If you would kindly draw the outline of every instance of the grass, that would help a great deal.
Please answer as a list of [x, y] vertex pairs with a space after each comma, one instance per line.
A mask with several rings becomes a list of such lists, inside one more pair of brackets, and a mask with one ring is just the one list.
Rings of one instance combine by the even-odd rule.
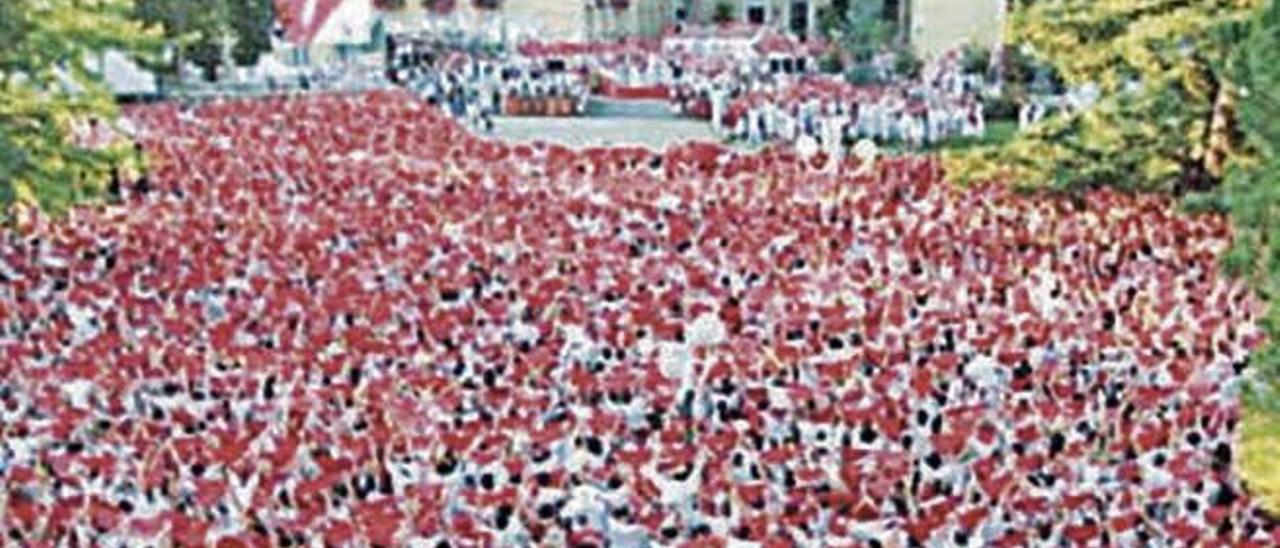
[[1280, 464], [1275, 456], [1280, 454], [1280, 416], [1251, 406], [1245, 406], [1240, 441], [1239, 471], [1251, 495], [1257, 498], [1263, 507], [1274, 514], [1280, 507]]
[[949, 151], [960, 151], [980, 147], [1001, 145], [1012, 140], [1018, 134], [1018, 123], [1008, 119], [988, 122], [985, 135], [980, 138], [963, 137], [951, 138], [939, 143], [929, 145], [920, 150], [907, 147], [904, 143], [897, 141], [882, 145], [883, 150], [894, 154]]
[[986, 134], [981, 138], [962, 138], [952, 139], [932, 147], [933, 150], [963, 150], [981, 146], [1000, 145], [1012, 140], [1018, 134], [1018, 125], [1016, 121], [1008, 120], [1000, 120], [988, 123]]

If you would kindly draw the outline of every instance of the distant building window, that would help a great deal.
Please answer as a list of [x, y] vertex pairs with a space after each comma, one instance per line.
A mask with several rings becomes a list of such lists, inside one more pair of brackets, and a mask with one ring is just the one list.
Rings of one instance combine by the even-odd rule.
[[297, 66], [304, 66], [309, 64], [309, 52], [307, 48], [302, 46], [297, 46], [291, 49], [290, 64]]
[[754, 25], [762, 25], [766, 23], [766, 8], [763, 6], [751, 6], [747, 8], [747, 22]]
[[900, 0], [885, 0], [883, 4], [881, 18], [888, 23], [898, 23], [899, 18], [902, 7]]
[[807, 36], [809, 28], [809, 4], [807, 0], [799, 0], [792, 2], [791, 9], [790, 30], [798, 36], [803, 37]]

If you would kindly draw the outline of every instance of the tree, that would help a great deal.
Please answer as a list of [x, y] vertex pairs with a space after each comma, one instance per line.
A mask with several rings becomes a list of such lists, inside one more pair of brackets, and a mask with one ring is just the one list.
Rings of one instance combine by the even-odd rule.
[[272, 36], [274, 21], [274, 5], [272, 0], [228, 0], [231, 17], [229, 27], [235, 42], [231, 52], [233, 62], [239, 66], [247, 67], [256, 65], [262, 54], [270, 52], [272, 48]]
[[890, 44], [895, 32], [894, 26], [884, 20], [884, 0], [850, 0], [844, 18], [844, 24], [840, 33], [840, 43], [856, 63], [865, 63]]
[[4, 0], [0, 5], [0, 62], [0, 203], [7, 215], [18, 201], [57, 212], [104, 189], [113, 169], [132, 157], [131, 147], [124, 143], [93, 149], [78, 145], [73, 138], [74, 129], [93, 123], [109, 127], [115, 118], [115, 102], [100, 81], [99, 63], [105, 52], [114, 50], [149, 56], [158, 54], [157, 34], [128, 18], [133, 3], [129, 0], [99, 0], [92, 2], [72, 0]]
[[850, 5], [850, 0], [833, 0], [831, 3], [818, 8], [816, 15], [817, 25], [820, 35], [829, 40], [835, 39], [839, 34], [843, 32], [843, 28], [846, 23]]
[[1280, 448], [1280, 308], [1275, 301], [1280, 294], [1280, 156], [1280, 74], [1280, 2], [1273, 1], [1256, 18], [1243, 45], [1236, 49], [1231, 67], [1233, 79], [1241, 88], [1237, 119], [1250, 155], [1236, 159], [1222, 187], [1208, 197], [1229, 214], [1233, 222], [1234, 242], [1223, 263], [1227, 271], [1250, 281], [1255, 290], [1270, 306], [1263, 323], [1271, 341], [1268, 346], [1250, 357], [1255, 381], [1248, 386], [1242, 438], [1242, 472], [1250, 488], [1273, 513], [1280, 512], [1280, 473], [1274, 467], [1274, 452]]
[[[1280, 2], [1273, 2], [1258, 18], [1243, 45], [1237, 49], [1231, 65], [1233, 79], [1241, 90], [1239, 103], [1235, 107], [1239, 130], [1244, 139], [1249, 155], [1238, 159], [1226, 178], [1224, 186], [1212, 195], [1231, 216], [1235, 225], [1236, 244], [1225, 265], [1231, 274], [1247, 277], [1260, 284], [1264, 296], [1276, 295], [1280, 285], [1271, 286], [1270, 279], [1280, 280], [1280, 201], [1280, 137], [1280, 60]], [[1276, 326], [1280, 335], [1280, 310], [1278, 308]], [[1221, 141], [1225, 137], [1215, 134], [1216, 141]]]
[[727, 1], [721, 0], [713, 8], [712, 20], [718, 24], [726, 24], [732, 22], [735, 18], [733, 5]]
[[201, 68], [206, 79], [212, 81], [216, 80], [226, 61], [224, 52], [227, 45], [231, 45], [230, 55], [233, 63], [239, 66], [251, 66], [256, 64], [262, 54], [271, 51], [271, 34], [275, 16], [272, 0], [205, 0], [197, 3], [189, 0], [137, 0], [134, 15], [141, 21], [162, 27], [175, 53], [167, 65], [159, 68], [167, 75], [178, 75], [183, 63], [190, 62]]
[[961, 68], [964, 72], [974, 74], [985, 74], [991, 66], [992, 54], [990, 50], [985, 46], [977, 44], [967, 44], [962, 48], [960, 62]]
[[180, 77], [183, 65], [189, 61], [202, 68], [209, 79], [216, 77], [217, 67], [221, 62], [221, 47], [219, 41], [226, 32], [224, 25], [226, 0], [214, 0], [197, 4], [180, 0], [136, 0], [133, 16], [146, 24], [161, 27], [172, 53], [165, 64], [151, 67], [163, 76]]
[[[947, 159], [953, 175], [962, 178], [1006, 178], [1025, 185], [1076, 188], [1109, 185], [1138, 190], [1186, 191], [1213, 187], [1222, 180], [1224, 163], [1212, 153], [1211, 127], [1232, 127], [1233, 120], [1216, 120], [1234, 100], [1230, 75], [1224, 73], [1230, 54], [1243, 38], [1243, 28], [1261, 0], [1204, 0], [1190, 3], [1182, 0], [1100, 0], [1092, 3], [1069, 0], [1021, 1], [1010, 20], [1011, 42], [1023, 44], [1055, 69], [1068, 87], [1095, 86], [1102, 98], [1091, 107], [1050, 120], [1001, 148], [972, 150]], [[1218, 147], [1229, 155], [1238, 153], [1238, 142], [1227, 142]]]

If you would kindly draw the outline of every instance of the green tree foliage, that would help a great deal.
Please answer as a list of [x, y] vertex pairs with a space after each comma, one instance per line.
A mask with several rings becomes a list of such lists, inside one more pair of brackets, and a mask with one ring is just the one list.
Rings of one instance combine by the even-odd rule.
[[[1273, 2], [1257, 19], [1246, 41], [1237, 50], [1231, 66], [1233, 79], [1238, 83], [1240, 97], [1235, 118], [1249, 154], [1238, 158], [1226, 178], [1223, 186], [1210, 196], [1218, 206], [1230, 213], [1236, 227], [1236, 242], [1225, 266], [1232, 274], [1250, 278], [1261, 285], [1265, 296], [1279, 295], [1280, 286], [1272, 285], [1271, 280], [1280, 280], [1280, 200], [1280, 114], [1280, 3]], [[1280, 310], [1277, 310], [1274, 326], [1280, 335]]]
[[133, 5], [130, 0], [2, 0], [0, 6], [0, 64], [0, 204], [7, 215], [18, 201], [57, 211], [100, 192], [106, 185], [112, 169], [132, 157], [127, 144], [90, 149], [76, 145], [73, 129], [92, 123], [110, 125], [115, 117], [115, 105], [109, 93], [100, 83], [99, 64], [104, 52], [114, 50], [152, 55], [159, 51], [156, 35], [128, 17]]
[[967, 44], [962, 48], [960, 62], [961, 68], [964, 72], [969, 73], [981, 74], [986, 72], [990, 68], [992, 59], [992, 53], [987, 47], [975, 44]]
[[134, 13], [136, 18], [148, 24], [161, 26], [174, 51], [169, 63], [161, 68], [165, 74], [176, 75], [182, 63], [189, 62], [201, 68], [205, 79], [212, 81], [217, 79], [227, 59], [223, 52], [229, 47], [231, 61], [240, 66], [251, 66], [256, 64], [261, 55], [271, 50], [271, 34], [274, 15], [272, 0], [203, 0], [199, 2], [188, 0], [137, 0]]
[[[1236, 143], [1222, 142], [1216, 150], [1211, 141], [1216, 118], [1234, 101], [1231, 76], [1225, 73], [1230, 54], [1243, 38], [1243, 29], [1260, 0], [1092, 0], [1037, 0], [1019, 2], [1008, 28], [1012, 42], [1028, 46], [1036, 56], [1054, 67], [1067, 86], [1096, 86], [1102, 97], [1092, 108], [1050, 120], [1001, 148], [976, 150], [947, 158], [952, 174], [959, 179], [1002, 178], [1032, 186], [1050, 185], [1067, 189], [1111, 185], [1138, 190], [1183, 191], [1213, 187], [1222, 179], [1225, 160], [1221, 151], [1237, 152]], [[1231, 127], [1233, 120], [1218, 126]]]
[[[901, 34], [897, 22], [897, 10], [901, 9], [902, 3], [883, 0], [837, 0], [821, 9], [817, 14], [820, 33], [835, 45], [840, 67], [846, 69], [846, 80], [859, 85], [878, 83], [885, 76], [910, 79], [918, 76], [923, 67], [923, 60], [912, 50], [894, 39]], [[885, 53], [892, 53], [892, 75], [883, 75], [872, 63], [876, 56]]]
[[1242, 469], [1251, 489], [1264, 500], [1273, 512], [1280, 512], [1280, 470], [1275, 467], [1276, 450], [1280, 450], [1280, 308], [1275, 302], [1280, 295], [1280, 155], [1280, 73], [1280, 2], [1272, 1], [1256, 18], [1246, 41], [1235, 52], [1232, 75], [1241, 89], [1237, 118], [1251, 155], [1236, 160], [1221, 188], [1207, 198], [1229, 213], [1233, 222], [1235, 242], [1223, 265], [1229, 272], [1250, 280], [1258, 293], [1271, 306], [1262, 322], [1272, 342], [1250, 358], [1256, 379], [1247, 393], [1247, 409], [1243, 434]]
[[818, 30], [821, 36], [828, 39], [834, 38], [837, 32], [842, 32], [842, 28], [845, 24], [849, 6], [851, 0], [834, 0], [831, 3], [820, 7], [815, 14]]
[[894, 66], [894, 71], [898, 77], [910, 79], [914, 79], [919, 78], [924, 67], [924, 60], [919, 57], [914, 51], [908, 48], [900, 48], [895, 51]]
[[713, 9], [712, 20], [718, 24], [726, 24], [733, 21], [735, 18], [734, 14], [735, 10], [733, 6], [730, 2], [722, 0], [722, 1], [716, 3]]
[[884, 0], [849, 0], [847, 9], [844, 13], [843, 23], [840, 29], [839, 40], [842, 46], [856, 62], [866, 62], [889, 45], [895, 33], [894, 25], [884, 20]]
[[274, 21], [274, 5], [272, 0], [227, 0], [230, 8], [231, 19], [229, 25], [236, 42], [231, 53], [233, 62], [240, 66], [254, 66], [263, 54], [272, 51], [272, 29]]

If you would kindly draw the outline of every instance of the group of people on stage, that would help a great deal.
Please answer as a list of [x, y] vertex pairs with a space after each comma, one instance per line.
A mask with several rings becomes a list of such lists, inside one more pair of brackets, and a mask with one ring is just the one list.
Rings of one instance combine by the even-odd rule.
[[[678, 114], [709, 120], [717, 136], [754, 145], [777, 142], [821, 149], [837, 157], [853, 142], [863, 139], [920, 149], [956, 138], [982, 139], [987, 130], [981, 78], [964, 72], [954, 54], [929, 65], [918, 78], [906, 79], [888, 74], [890, 63], [878, 56], [872, 65], [885, 83], [862, 85], [847, 84], [843, 76], [817, 73], [817, 62], [793, 56], [774, 58], [758, 52], [748, 62], [724, 52], [663, 51], [661, 42], [621, 41], [617, 42], [527, 42], [505, 55], [484, 58], [451, 52], [432, 62], [400, 70], [396, 79], [410, 82], [410, 87], [474, 127], [490, 126], [489, 116], [539, 113], [582, 114], [591, 93], [614, 99], [659, 99], [669, 101]], [[515, 99], [569, 98], [570, 108], [529, 110]]]
[[536, 109], [525, 105], [555, 101], [564, 105], [562, 111], [551, 114], [570, 115], [583, 112], [588, 94], [587, 81], [583, 72], [562, 67], [550, 66], [537, 60], [519, 57], [498, 57], [488, 58], [450, 53], [433, 62], [406, 69], [401, 74], [407, 87], [431, 103], [441, 105], [445, 112], [475, 128], [493, 129], [492, 117], [500, 115], [514, 116], [549, 113], [547, 108]]
[[80, 208], [55, 221], [36, 216], [0, 236], [0, 529], [6, 545], [363, 546], [556, 546], [747, 545], [776, 546], [1275, 545], [1280, 533], [1244, 490], [1234, 465], [1241, 376], [1263, 339], [1261, 302], [1215, 266], [1230, 240], [1229, 222], [1219, 216], [1183, 216], [1168, 199], [1097, 192], [1075, 202], [1023, 195], [994, 186], [951, 187], [933, 160], [902, 157], [830, 171], [782, 146], [749, 153], [714, 144], [584, 149], [488, 141], [407, 92], [214, 101], [192, 109], [161, 103], [127, 110], [149, 159], [150, 190], [117, 209]]

